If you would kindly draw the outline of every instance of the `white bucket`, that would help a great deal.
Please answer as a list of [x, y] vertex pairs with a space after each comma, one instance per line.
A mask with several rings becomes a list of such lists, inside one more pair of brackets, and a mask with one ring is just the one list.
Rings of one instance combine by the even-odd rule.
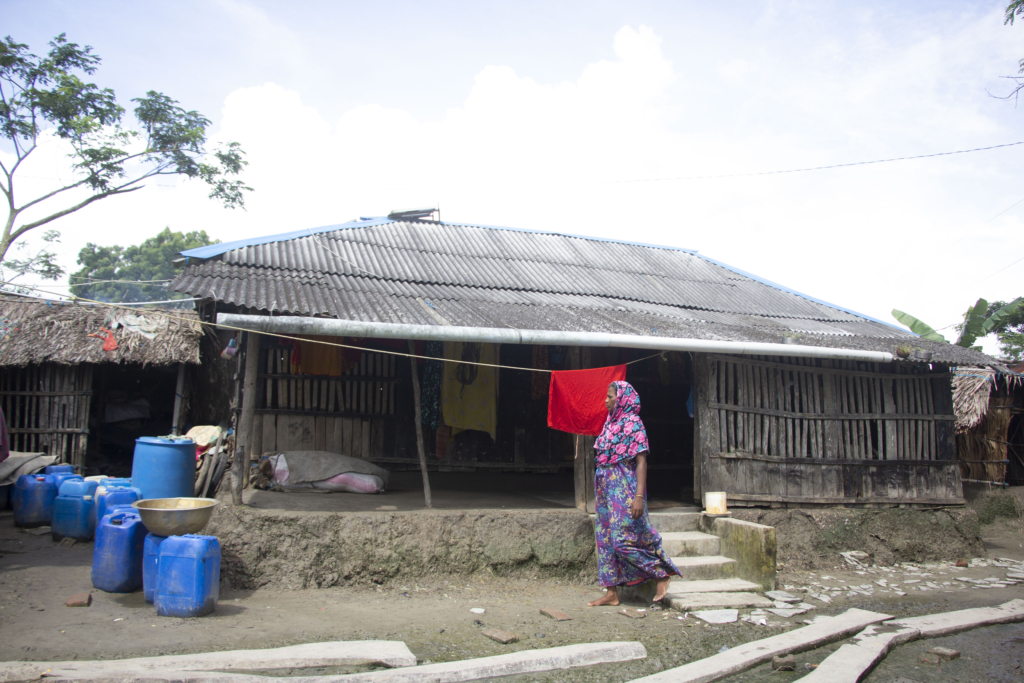
[[727, 514], [727, 492], [707, 492], [704, 494], [705, 500], [705, 510], [706, 514], [723, 515]]

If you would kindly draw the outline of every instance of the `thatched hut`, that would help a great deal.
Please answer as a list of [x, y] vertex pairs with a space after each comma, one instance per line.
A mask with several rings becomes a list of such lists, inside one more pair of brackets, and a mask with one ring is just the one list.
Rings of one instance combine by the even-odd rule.
[[1024, 485], [1024, 407], [1024, 375], [1019, 374], [1021, 368], [960, 367], [953, 377], [953, 393], [956, 418], [957, 447], [962, 479], [967, 483]]
[[179, 417], [186, 412], [188, 390], [186, 365], [199, 365], [202, 329], [195, 311], [156, 309], [137, 310], [38, 299], [4, 294], [0, 298], [0, 404], [7, 421], [12, 450], [49, 453], [80, 468], [114, 474], [125, 469], [125, 454], [129, 456], [137, 436], [166, 434], [179, 430]]

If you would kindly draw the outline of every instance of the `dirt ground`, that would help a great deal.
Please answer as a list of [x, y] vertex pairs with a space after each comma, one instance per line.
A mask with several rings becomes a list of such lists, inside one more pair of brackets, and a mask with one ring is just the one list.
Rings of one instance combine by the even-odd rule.
[[[421, 661], [439, 662], [583, 642], [638, 640], [649, 650], [646, 660], [512, 678], [518, 681], [626, 681], [714, 654], [720, 650], [803, 625], [801, 621], [816, 614], [834, 614], [853, 607], [906, 616], [997, 604], [1024, 596], [1024, 584], [984, 589], [958, 579], [1004, 578], [1006, 569], [984, 562], [963, 570], [949, 564], [803, 570], [784, 568], [779, 577], [780, 587], [798, 593], [819, 593], [829, 586], [832, 603], [808, 599], [817, 609], [792, 619], [770, 618], [765, 626], [743, 622], [712, 626], [671, 611], [649, 611], [643, 620], [626, 619], [613, 608], [585, 608], [585, 603], [599, 594], [593, 585], [554, 578], [502, 577], [483, 571], [470, 575], [432, 576], [426, 581], [392, 582], [384, 586], [313, 589], [265, 588], [241, 591], [222, 583], [219, 606], [213, 615], [197, 619], [160, 618], [139, 592], [120, 596], [94, 590], [91, 608], [66, 608], [63, 603], [72, 594], [91, 590], [90, 571], [92, 543], [60, 548], [48, 538], [16, 531], [9, 511], [0, 515], [0, 660], [105, 659], [218, 650], [273, 647], [324, 640], [403, 639]], [[900, 647], [866, 680], [887, 683], [900, 675], [916, 681], [978, 681], [1019, 680], [1024, 652], [1024, 624], [981, 629], [947, 639], [964, 657], [941, 668], [927, 668], [916, 661], [919, 653], [941, 641], [924, 641]], [[1024, 524], [1018, 519], [1000, 519], [980, 529], [986, 547], [978, 555], [1024, 559]], [[503, 647], [480, 634], [484, 627], [502, 628], [518, 635], [520, 642]], [[761, 668], [732, 680], [794, 680], [800, 675], [770, 673]], [[555, 622], [538, 613], [543, 606], [568, 611], [573, 621]], [[834, 646], [801, 655], [800, 663], [818, 663]], [[902, 596], [874, 582], [883, 578], [907, 590]], [[486, 609], [482, 616], [469, 612], [474, 607]], [[921, 590], [930, 581], [938, 588]]]

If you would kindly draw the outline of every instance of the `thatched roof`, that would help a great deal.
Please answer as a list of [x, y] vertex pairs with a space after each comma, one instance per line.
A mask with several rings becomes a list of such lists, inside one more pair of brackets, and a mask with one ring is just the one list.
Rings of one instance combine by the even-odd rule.
[[988, 411], [991, 394], [996, 382], [1001, 380], [1006, 383], [1007, 388], [1020, 384], [1021, 380], [1019, 375], [1000, 373], [991, 368], [961, 367], [954, 374], [952, 380], [954, 407], [956, 418], [956, 431], [962, 434], [980, 424]]
[[[135, 310], [77, 303], [49, 301], [27, 297], [0, 294], [0, 366], [20, 366], [50, 362], [69, 365], [84, 363], [134, 363], [160, 365], [199, 363], [199, 344], [203, 331], [196, 312], [177, 309], [157, 309]], [[101, 328], [111, 330], [117, 343], [117, 350], [103, 351], [104, 339], [88, 336], [93, 333], [105, 336]]]

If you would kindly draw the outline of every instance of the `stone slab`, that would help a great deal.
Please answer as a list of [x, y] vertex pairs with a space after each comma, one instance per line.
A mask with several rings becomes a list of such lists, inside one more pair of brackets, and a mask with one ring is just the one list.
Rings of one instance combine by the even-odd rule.
[[697, 593], [677, 595], [670, 592], [662, 602], [673, 609], [681, 611], [693, 611], [713, 607], [737, 608], [758, 607], [770, 607], [773, 603], [766, 598], [752, 593], [732, 592], [723, 592], [719, 593]]
[[317, 666], [347, 666], [375, 664], [392, 667], [407, 667], [416, 665], [416, 658], [403, 641], [368, 640], [364, 641], [334, 641], [297, 645], [271, 649], [239, 650], [195, 654], [123, 659], [110, 661], [12, 662], [0, 663], [0, 682], [37, 679], [48, 668], [55, 677], [65, 675], [71, 678], [89, 678], [75, 672], [122, 671], [145, 672], [147, 678], [156, 672], [249, 669], [301, 668]]
[[805, 613], [808, 610], [795, 608], [773, 608], [766, 611], [782, 618], [791, 618]]
[[737, 562], [730, 558], [719, 555], [714, 556], [701, 556], [691, 557], [677, 556], [671, 558], [686, 578], [702, 580], [734, 578], [736, 574]]
[[775, 656], [805, 651], [855, 634], [872, 624], [893, 618], [888, 615], [857, 609], [851, 609], [834, 617], [820, 617], [812, 624], [764, 639], [739, 645], [725, 652], [635, 680], [635, 683], [706, 683], [747, 670], [770, 660]]
[[625, 608], [618, 611], [618, 613], [629, 618], [634, 619], [642, 619], [646, 617], [646, 612], [643, 612], [627, 608]]
[[691, 616], [693, 616], [708, 623], [714, 624], [735, 623], [738, 619], [738, 609], [722, 609], [720, 610], [707, 610], [691, 612]]
[[665, 532], [661, 533], [664, 551], [671, 556], [714, 556], [720, 553], [720, 539], [716, 536], [697, 531], [684, 531], [682, 532]]
[[918, 629], [921, 633], [921, 637], [934, 637], [952, 634], [982, 626], [1024, 621], [1024, 600], [1016, 599], [995, 607], [985, 608], [975, 608], [897, 620], [892, 623], [899, 627]]
[[764, 594], [770, 599], [787, 603], [792, 602], [798, 602], [802, 599], [784, 591], [775, 590], [773, 591], [768, 591]]
[[889, 651], [892, 647], [918, 638], [921, 634], [917, 629], [896, 627], [889, 624], [867, 626], [865, 630], [820, 663], [818, 667], [800, 680], [809, 683], [858, 683]]
[[959, 651], [953, 649], [942, 647], [933, 647], [928, 651], [932, 654], [936, 655], [946, 661], [951, 661], [959, 658], [961, 654]]
[[[647, 651], [640, 642], [605, 642], [581, 644], [534, 650], [528, 650], [483, 658], [353, 674], [317, 676], [291, 677], [282, 680], [288, 683], [452, 683], [550, 671], [646, 658]], [[215, 672], [195, 672], [188, 675], [188, 680], [206, 683], [268, 683], [269, 677]], [[150, 681], [182, 681], [182, 676], [173, 672], [151, 672], [145, 678]], [[110, 683], [123, 680], [133, 672], [124, 671], [117, 675], [90, 679]], [[79, 677], [62, 680], [82, 680], [87, 677]], [[58, 683], [63, 679], [55, 678], [49, 683]]]

